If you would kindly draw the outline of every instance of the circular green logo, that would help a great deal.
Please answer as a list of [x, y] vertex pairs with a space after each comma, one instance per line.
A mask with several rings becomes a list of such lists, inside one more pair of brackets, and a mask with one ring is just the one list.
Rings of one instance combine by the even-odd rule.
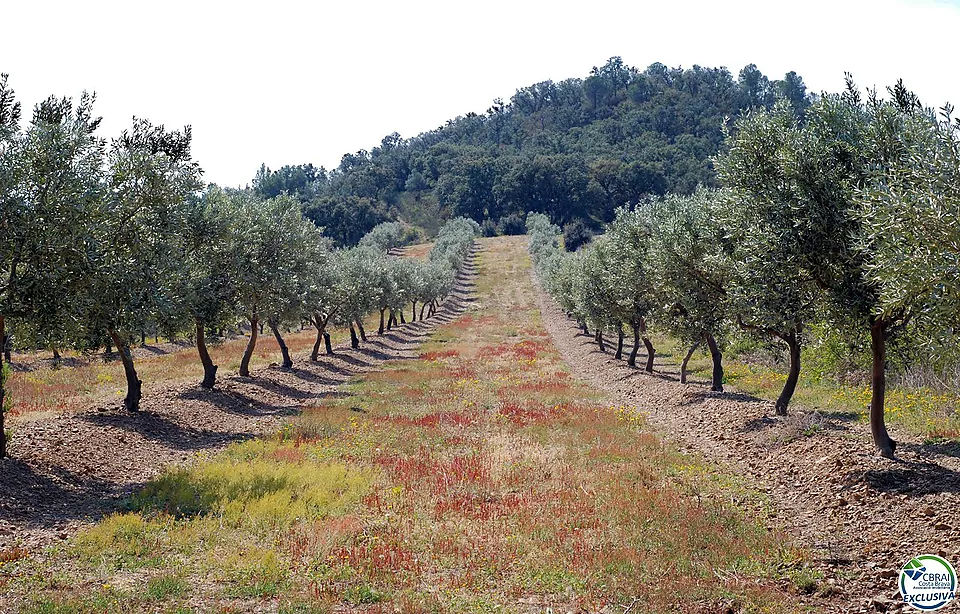
[[951, 564], [944, 559], [934, 555], [927, 554], [915, 557], [906, 563], [901, 571], [899, 581], [900, 592], [906, 604], [921, 610], [930, 611], [939, 609], [950, 603], [955, 597], [957, 585], [957, 579], [956, 572]]

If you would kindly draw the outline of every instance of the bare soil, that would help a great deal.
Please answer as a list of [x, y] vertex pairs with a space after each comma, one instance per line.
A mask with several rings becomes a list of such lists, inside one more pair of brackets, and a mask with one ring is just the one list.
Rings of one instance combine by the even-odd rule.
[[[824, 576], [810, 601], [819, 610], [859, 612], [903, 610], [897, 584], [898, 572], [911, 557], [925, 553], [938, 554], [958, 566], [960, 557], [960, 443], [927, 444], [894, 428], [890, 434], [898, 441], [896, 461], [876, 455], [868, 425], [792, 407], [788, 417], [775, 416], [773, 402], [738, 393], [730, 387], [725, 393], [710, 392], [708, 380], [692, 377], [687, 385], [679, 384], [679, 366], [656, 359], [653, 375], [614, 359], [612, 350], [601, 352], [591, 336], [584, 335], [573, 320], [568, 318], [534, 280], [538, 290], [544, 324], [575, 374], [621, 401], [648, 414], [651, 425], [686, 451], [700, 453], [741, 477], [753, 488], [767, 495], [775, 511], [772, 524], [786, 527]], [[956, 602], [946, 610], [960, 609]], [[637, 365], [646, 363], [638, 356]]]
[[222, 449], [229, 443], [273, 433], [291, 416], [327, 397], [347, 394], [337, 388], [353, 376], [381, 368], [386, 361], [416, 357], [419, 344], [438, 325], [451, 321], [464, 307], [473, 285], [475, 270], [468, 266], [458, 277], [457, 285], [434, 317], [398, 327], [382, 335], [368, 332], [368, 341], [355, 351], [345, 344], [336, 346], [334, 355], [312, 362], [308, 354], [294, 355], [294, 368], [284, 369], [274, 365], [258, 370], [249, 378], [232, 375], [219, 377], [215, 390], [203, 390], [198, 384], [157, 386], [144, 396], [139, 413], [127, 413], [119, 402], [92, 407], [85, 411], [25, 418], [12, 422], [13, 436], [7, 459], [0, 459], [0, 551], [17, 546], [30, 551], [71, 536], [78, 529], [119, 508], [126, 497], [167, 468]]

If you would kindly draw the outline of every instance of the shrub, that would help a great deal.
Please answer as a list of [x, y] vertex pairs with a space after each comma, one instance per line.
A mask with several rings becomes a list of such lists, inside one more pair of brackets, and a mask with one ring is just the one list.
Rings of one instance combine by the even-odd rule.
[[498, 235], [498, 229], [496, 224], [492, 220], [488, 218], [483, 221], [480, 232], [483, 237], [492, 237]]
[[497, 228], [500, 235], [521, 235], [527, 232], [526, 224], [524, 218], [519, 214], [511, 214], [501, 218]]
[[574, 252], [582, 246], [590, 242], [593, 236], [593, 232], [582, 220], [578, 219], [565, 225], [563, 231], [563, 240], [564, 248], [569, 252]]

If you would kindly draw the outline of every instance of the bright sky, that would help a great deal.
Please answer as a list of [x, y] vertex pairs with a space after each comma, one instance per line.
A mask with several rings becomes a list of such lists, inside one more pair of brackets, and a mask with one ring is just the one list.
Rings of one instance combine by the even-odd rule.
[[102, 136], [117, 136], [135, 115], [169, 126], [193, 125], [195, 157], [204, 168], [206, 180], [229, 186], [247, 185], [262, 161], [272, 168], [306, 162], [335, 168], [344, 153], [375, 147], [390, 132], [410, 137], [469, 111], [484, 112], [495, 97], [507, 99], [519, 88], [542, 80], [583, 77], [614, 54], [640, 69], [658, 61], [670, 66], [727, 66], [734, 74], [751, 61], [773, 79], [795, 69], [813, 91], [840, 90], [844, 71], [851, 71], [860, 85], [885, 87], [901, 76], [926, 105], [939, 106], [949, 100], [960, 106], [955, 41], [960, 29], [960, 5], [948, 2], [893, 0], [815, 0], [804, 2], [592, 0], [588, 2], [501, 0], [467, 3], [449, 1], [250, 1], [167, 0], [163, 2], [50, 0], [6, 4], [0, 29], [0, 72], [6, 72], [26, 112], [50, 94], [77, 97], [84, 89], [97, 92]]

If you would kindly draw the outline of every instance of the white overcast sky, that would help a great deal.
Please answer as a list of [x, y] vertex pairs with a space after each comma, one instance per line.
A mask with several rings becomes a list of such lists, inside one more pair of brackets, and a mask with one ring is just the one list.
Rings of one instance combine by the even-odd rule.
[[403, 0], [380, 2], [340, 0], [336, 2], [166, 0], [162, 2], [49, 0], [5, 3], [0, 30], [0, 72], [7, 72], [28, 117], [34, 104], [52, 94], [77, 97], [83, 90], [96, 91], [103, 136], [116, 136], [135, 115], [169, 126], [193, 125], [194, 155], [204, 169], [206, 180], [230, 186], [246, 186], [262, 161], [272, 168], [305, 162], [335, 168], [344, 153], [373, 148], [391, 131], [408, 138], [470, 111], [484, 112], [495, 97], [509, 98], [517, 88], [544, 80], [583, 76], [615, 54], [640, 69], [658, 61], [670, 66], [726, 66], [735, 74], [751, 61], [773, 79], [795, 69], [814, 92], [840, 90], [844, 71], [851, 71], [860, 85], [885, 87], [901, 76], [926, 105], [939, 106], [948, 100], [960, 107], [956, 49], [960, 23], [959, 4], [942, 1], [845, 0], [793, 2], [589, 0], [584, 2], [504, 0], [474, 2]]

